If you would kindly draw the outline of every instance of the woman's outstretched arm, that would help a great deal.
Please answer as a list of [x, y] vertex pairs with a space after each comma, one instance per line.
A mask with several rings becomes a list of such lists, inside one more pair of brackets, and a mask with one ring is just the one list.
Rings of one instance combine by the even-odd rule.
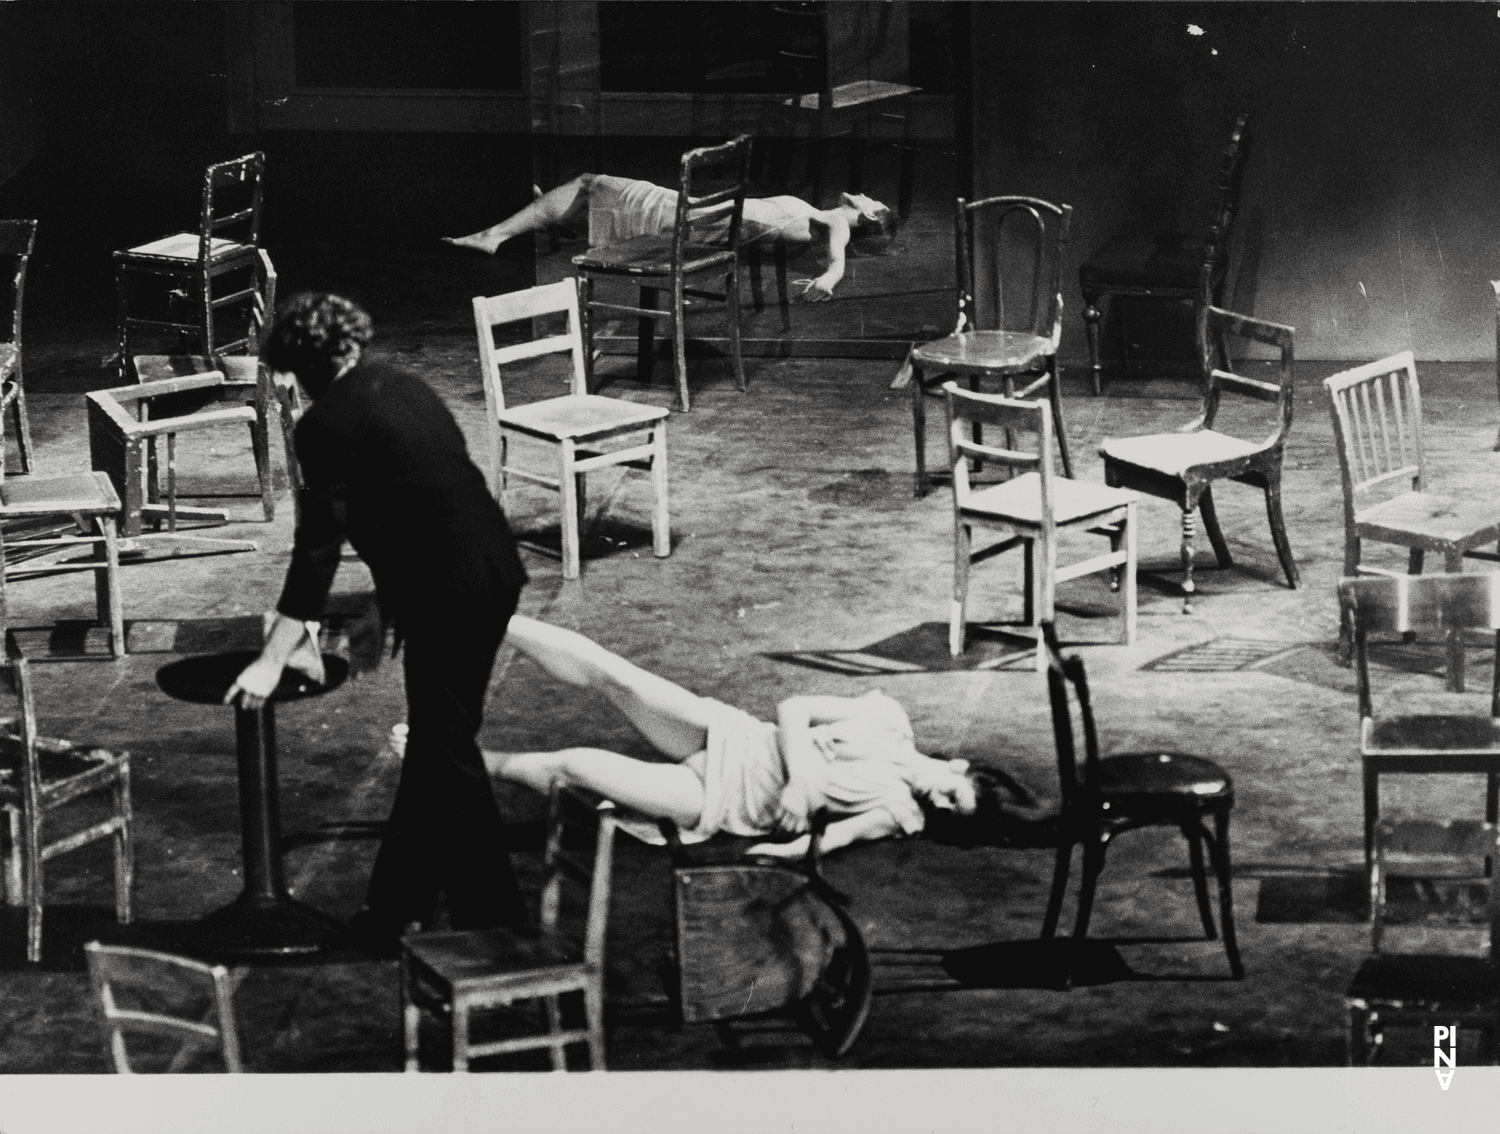
[[833, 210], [820, 211], [816, 217], [810, 219], [809, 224], [814, 231], [823, 230], [826, 234], [828, 265], [823, 273], [815, 279], [794, 281], [807, 284], [802, 294], [803, 299], [810, 302], [822, 302], [831, 300], [833, 291], [845, 275], [845, 252], [850, 239], [849, 224], [843, 215]]
[[[864, 813], [830, 822], [820, 842], [820, 850], [830, 852], [860, 841], [876, 840], [892, 836], [902, 831], [900, 825], [887, 809], [880, 807]], [[810, 836], [802, 835], [788, 842], [755, 844], [746, 853], [772, 857], [793, 859], [803, 857], [807, 852]]]

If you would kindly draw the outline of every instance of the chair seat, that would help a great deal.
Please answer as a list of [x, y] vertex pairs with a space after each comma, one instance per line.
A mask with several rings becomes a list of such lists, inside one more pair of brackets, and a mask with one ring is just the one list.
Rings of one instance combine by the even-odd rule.
[[1179, 233], [1161, 233], [1154, 236], [1129, 235], [1113, 238], [1080, 265], [1080, 283], [1084, 291], [1107, 291], [1112, 289], [1181, 291], [1191, 294], [1197, 290], [1204, 252], [1204, 241]]
[[7, 517], [75, 512], [95, 514], [120, 510], [120, 501], [107, 475], [101, 471], [40, 478], [32, 476], [6, 479], [0, 483], [0, 516]]
[[217, 370], [224, 375], [226, 386], [255, 386], [258, 381], [259, 359], [253, 355], [221, 356], [217, 362], [201, 355], [137, 355], [131, 360], [135, 368], [137, 381], [141, 383], [201, 374]]
[[[57, 794], [71, 797], [70, 788], [81, 787], [86, 790], [94, 779], [105, 781], [113, 777], [122, 762], [122, 754], [102, 749], [76, 746], [65, 740], [37, 737], [38, 765], [44, 802], [51, 802], [48, 795]], [[23, 806], [24, 749], [18, 736], [0, 734], [0, 806]]]
[[1102, 758], [1099, 766], [1100, 788], [1107, 802], [1122, 806], [1134, 800], [1142, 801], [1149, 797], [1173, 797], [1210, 801], [1233, 797], [1233, 783], [1227, 772], [1209, 758], [1189, 754], [1148, 751], [1113, 755]]
[[1496, 968], [1482, 956], [1382, 953], [1367, 957], [1353, 979], [1345, 995], [1351, 1007], [1396, 1009], [1437, 1016], [1462, 1011], [1492, 1013], [1500, 1011], [1500, 984]]
[[403, 939], [403, 946], [412, 958], [456, 993], [493, 991], [501, 995], [517, 987], [582, 974], [586, 971], [580, 946], [565, 937], [530, 928], [514, 929], [494, 929], [417, 934]]
[[1041, 370], [1045, 360], [1056, 354], [1052, 338], [1025, 333], [995, 330], [977, 330], [953, 335], [921, 345], [911, 353], [914, 365], [953, 371], [978, 371], [994, 373], [1025, 373]]
[[[148, 243], [130, 248], [123, 253], [124, 257], [150, 260], [192, 262], [198, 260], [200, 247], [200, 235], [195, 232], [180, 232]], [[253, 256], [255, 252], [254, 246], [219, 238], [210, 238], [210, 262], [216, 262], [239, 256]]]
[[[864, 106], [890, 98], [902, 97], [920, 92], [920, 87], [880, 80], [865, 79], [840, 84], [830, 91], [830, 110], [839, 110]], [[815, 111], [820, 109], [821, 93], [814, 91], [784, 101], [783, 105], [797, 105], [800, 109]]]
[[1422, 492], [1409, 492], [1356, 512], [1355, 523], [1379, 530], [1389, 542], [1401, 542], [1400, 537], [1429, 539], [1434, 537], [1466, 546], [1496, 541], [1500, 534], [1500, 512], [1485, 494], [1455, 497]]
[[[1031, 472], [1002, 483], [971, 493], [962, 509], [964, 515], [1010, 521], [1025, 525], [1041, 525], [1040, 474]], [[1114, 510], [1139, 499], [1138, 493], [1131, 491], [1057, 477], [1053, 481], [1053, 511], [1055, 523], [1061, 525], [1071, 523]]]
[[1362, 730], [1361, 752], [1370, 755], [1431, 755], [1436, 759], [1442, 756], [1467, 754], [1500, 756], [1500, 722], [1490, 717], [1453, 715], [1412, 715], [1365, 721]]
[[[573, 265], [592, 271], [635, 276], [667, 276], [671, 270], [672, 237], [668, 235], [643, 235], [609, 245], [593, 248], [572, 258]], [[732, 263], [734, 257], [726, 249], [710, 246], [689, 244], [684, 250], [683, 273], [689, 274]]]
[[1115, 461], [1151, 470], [1175, 477], [1182, 477], [1190, 470], [1223, 462], [1233, 462], [1253, 455], [1263, 448], [1259, 443], [1247, 441], [1211, 430], [1197, 430], [1189, 433], [1165, 433], [1117, 439], [1107, 439], [1100, 445], [1099, 454], [1107, 461]]
[[537, 437], [554, 440], [569, 439], [578, 440], [633, 428], [640, 428], [668, 417], [670, 412], [663, 408], [595, 395], [566, 395], [507, 409], [498, 415], [502, 428], [511, 428]]

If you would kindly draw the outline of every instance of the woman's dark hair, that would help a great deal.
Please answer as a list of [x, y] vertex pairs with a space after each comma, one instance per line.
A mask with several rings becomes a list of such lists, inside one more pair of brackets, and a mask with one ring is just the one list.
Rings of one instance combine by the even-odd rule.
[[373, 333], [372, 323], [367, 313], [353, 302], [333, 294], [308, 292], [296, 295], [283, 307], [263, 347], [266, 364], [274, 371], [294, 373], [311, 398], [317, 399], [328, 388], [346, 360], [371, 340]]
[[897, 227], [897, 218], [895, 212], [887, 207], [883, 207], [871, 214], [862, 214], [851, 227], [851, 237], [859, 242], [859, 250], [861, 254], [879, 254], [887, 250], [894, 241]]
[[924, 836], [932, 841], [965, 848], [980, 846], [1055, 846], [1055, 814], [1042, 807], [1030, 791], [1005, 772], [991, 768], [971, 767], [967, 774], [975, 789], [977, 806], [971, 815], [935, 807], [925, 796], [916, 797], [925, 817]]

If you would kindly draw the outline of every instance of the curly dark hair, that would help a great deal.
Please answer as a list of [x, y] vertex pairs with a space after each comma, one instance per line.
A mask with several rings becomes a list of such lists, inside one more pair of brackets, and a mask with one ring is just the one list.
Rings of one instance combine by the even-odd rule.
[[858, 242], [858, 250], [862, 255], [882, 254], [888, 250], [894, 242], [897, 229], [897, 215], [890, 207], [883, 207], [869, 215], [862, 214], [851, 227], [851, 237]]
[[997, 769], [971, 766], [967, 774], [975, 789], [977, 806], [973, 814], [962, 814], [933, 806], [925, 797], [916, 797], [925, 817], [924, 837], [936, 842], [966, 848], [981, 846], [1035, 847], [1056, 845], [1056, 814], [1043, 807], [1029, 790], [1008, 774]]
[[266, 364], [273, 370], [294, 373], [311, 398], [316, 399], [327, 389], [345, 362], [372, 339], [373, 331], [370, 316], [355, 303], [339, 296], [326, 293], [305, 292], [292, 297], [282, 309], [263, 347]]

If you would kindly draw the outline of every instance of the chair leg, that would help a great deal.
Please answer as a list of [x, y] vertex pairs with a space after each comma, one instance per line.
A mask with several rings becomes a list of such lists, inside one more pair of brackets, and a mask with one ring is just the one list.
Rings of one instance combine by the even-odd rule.
[[1376, 1017], [1374, 1013], [1368, 1010], [1351, 1006], [1349, 1010], [1349, 1065], [1355, 1067], [1365, 1067], [1373, 1065], [1373, 1058], [1378, 1045], [1375, 1038]]
[[553, 1070], [563, 1072], [567, 1071], [566, 1056], [563, 1044], [556, 1040], [562, 1031], [559, 998], [555, 995], [543, 996], [543, 1007], [548, 1034], [555, 1038], [549, 1049], [549, 1055]]
[[653, 550], [656, 557], [669, 557], [671, 551], [666, 434], [666, 421], [659, 421], [652, 431], [651, 444], [652, 448], [651, 475], [654, 496], [652, 516]]
[[1065, 842], [1056, 849], [1053, 881], [1040, 938], [1048, 941], [1054, 938], [1060, 917], [1071, 865], [1073, 846], [1072, 842]]
[[1203, 526], [1215, 554], [1217, 563], [1220, 568], [1228, 568], [1233, 566], [1233, 561], [1219, 523], [1211, 484], [1203, 489], [1198, 499], [1198, 509], [1202, 518]]
[[673, 364], [679, 392], [679, 407], [682, 412], [688, 412], [690, 408], [687, 367], [685, 348], [686, 335], [684, 282], [680, 274], [673, 278], [672, 304]]
[[8, 806], [0, 809], [4, 824], [3, 832], [5, 855], [3, 883], [5, 887], [4, 899], [6, 905], [15, 906], [24, 903], [24, 883], [22, 871], [22, 841], [21, 815], [18, 808]]
[[966, 629], [966, 598], [971, 560], [972, 528], [955, 515], [954, 544], [954, 580], [950, 611], [949, 642], [951, 655], [956, 658], [964, 653]]
[[915, 495], [919, 498], [924, 497], [930, 490], [930, 482], [926, 467], [926, 421], [925, 390], [923, 374], [920, 368], [913, 366], [909, 388], [911, 392], [916, 463], [915, 482]]
[[409, 958], [402, 956], [399, 967], [405, 1060], [403, 1069], [410, 1074], [420, 1071], [419, 1048], [420, 1022], [421, 1009], [414, 1003], [411, 992], [412, 982]]
[[1193, 577], [1193, 563], [1194, 557], [1193, 546], [1195, 531], [1195, 509], [1185, 507], [1182, 512], [1182, 535], [1180, 552], [1183, 571], [1183, 615], [1192, 614], [1192, 605], [1196, 587]]
[[[1463, 631], [1455, 630], [1447, 634], [1448, 661], [1447, 688], [1453, 692], [1462, 693], [1465, 689], [1465, 648]], [[1463, 553], [1456, 548], [1450, 548], [1445, 553], [1444, 571], [1448, 573], [1463, 573]]]
[[460, 1001], [452, 1004], [452, 1071], [457, 1072], [467, 1072], [469, 1068], [469, 1014], [468, 1005]]
[[16, 391], [12, 406], [12, 412], [15, 419], [18, 450], [22, 473], [32, 473], [34, 465], [32, 443], [22, 375], [18, 371], [15, 377]]
[[1238, 946], [1233, 914], [1232, 875], [1229, 836], [1229, 811], [1221, 808], [1214, 816], [1215, 828], [1215, 837], [1209, 844], [1209, 850], [1218, 880], [1220, 895], [1220, 918], [1223, 940], [1233, 979], [1243, 979], [1244, 969]]
[[1300, 576], [1288, 540], [1283, 514], [1280, 478], [1278, 473], [1269, 478], [1265, 491], [1268, 519], [1274, 544], [1283, 570], [1291, 589], [1298, 589], [1300, 585]]
[[1192, 823], [1183, 825], [1182, 832], [1189, 846], [1190, 867], [1198, 908], [1206, 939], [1215, 940], [1218, 936], [1218, 931], [1213, 918], [1207, 886], [1207, 880], [1202, 845], [1204, 836], [1195, 819]]
[[1086, 329], [1091, 368], [1092, 390], [1095, 397], [1099, 396], [1102, 390], [1101, 367], [1099, 349], [1099, 337], [1102, 314], [1098, 306], [1099, 295], [1084, 291], [1084, 306], [1082, 314]]
[[33, 814], [23, 813], [24, 843], [22, 870], [23, 886], [27, 908], [27, 958], [29, 963], [35, 964], [40, 962], [42, 953], [42, 929], [43, 907], [44, 865], [41, 857], [40, 818]]
[[[1353, 532], [1346, 529], [1345, 548], [1343, 570], [1344, 577], [1355, 577], [1358, 573], [1362, 547], [1360, 538]], [[1337, 659], [1340, 665], [1347, 667], [1352, 664], [1353, 640], [1352, 625], [1347, 617], [1341, 616], [1337, 649]]]
[[1054, 539], [1037, 539], [1032, 542], [1029, 549], [1036, 560], [1031, 572], [1036, 596], [1032, 604], [1031, 630], [1036, 644], [1036, 670], [1045, 675], [1047, 668], [1046, 652], [1043, 646], [1041, 626], [1043, 622], [1055, 622], [1055, 602], [1057, 579], [1057, 545]]
[[113, 790], [113, 799], [119, 824], [113, 834], [117, 921], [121, 924], [129, 924], [132, 919], [133, 859], [133, 816], [129, 785], [129, 767], [122, 770], [120, 779]]
[[1086, 939], [1098, 880], [1104, 866], [1105, 844], [1096, 835], [1084, 844], [1082, 873], [1074, 931], [1070, 944], [1065, 987], [1071, 988], [1078, 961]]
[[1029, 627], [1037, 626], [1040, 622], [1036, 617], [1036, 562], [1034, 554], [1036, 541], [1028, 540], [1023, 543], [1023, 571], [1022, 622]]
[[[123, 603], [120, 586], [117, 519], [112, 514], [96, 517], [103, 536], [102, 556], [104, 565], [95, 568], [96, 598], [97, 617], [100, 623], [109, 627], [111, 651], [115, 659], [126, 655], [126, 640], [123, 616]], [[95, 556], [100, 558], [101, 552], [96, 546]]]
[[255, 464], [261, 499], [264, 521], [273, 522], [275, 512], [274, 489], [271, 470], [269, 436], [265, 414], [261, 413], [257, 422], [250, 425], [253, 460]]
[[736, 380], [741, 392], [746, 392], [748, 388], [741, 348], [741, 320], [738, 266], [736, 262], [726, 279], [726, 292], [728, 311], [730, 348]]
[[1056, 355], [1051, 355], [1048, 360], [1048, 391], [1054, 422], [1054, 430], [1064, 474], [1069, 479], [1073, 478], [1073, 468], [1065, 429], [1060, 389], [1060, 383]]
[[598, 977], [584, 989], [584, 996], [590, 1058], [590, 1069], [594, 1071], [604, 1071], [607, 1067], [604, 1022], [604, 994], [602, 977]]
[[581, 478], [574, 472], [575, 456], [575, 445], [573, 441], [565, 438], [559, 444], [559, 488], [561, 495], [560, 533], [563, 577], [567, 579], [578, 578], [580, 573], [580, 527], [578, 511], [578, 482]]
[[1379, 812], [1379, 797], [1378, 774], [1366, 760], [1362, 769], [1364, 816], [1364, 845], [1366, 874], [1373, 884], [1374, 852], [1374, 831]]
[[[586, 273], [582, 273], [578, 278], [580, 325], [580, 336], [582, 340], [586, 392], [591, 393], [596, 391], [593, 341], [594, 337], [594, 321], [592, 308], [594, 287], [594, 279]], [[645, 289], [641, 289], [642, 306], [645, 306]]]
[[1123, 575], [1118, 584], [1121, 590], [1123, 644], [1130, 645], [1135, 642], [1138, 627], [1137, 560], [1137, 503], [1127, 503], [1123, 535], [1125, 547], [1125, 559]]

